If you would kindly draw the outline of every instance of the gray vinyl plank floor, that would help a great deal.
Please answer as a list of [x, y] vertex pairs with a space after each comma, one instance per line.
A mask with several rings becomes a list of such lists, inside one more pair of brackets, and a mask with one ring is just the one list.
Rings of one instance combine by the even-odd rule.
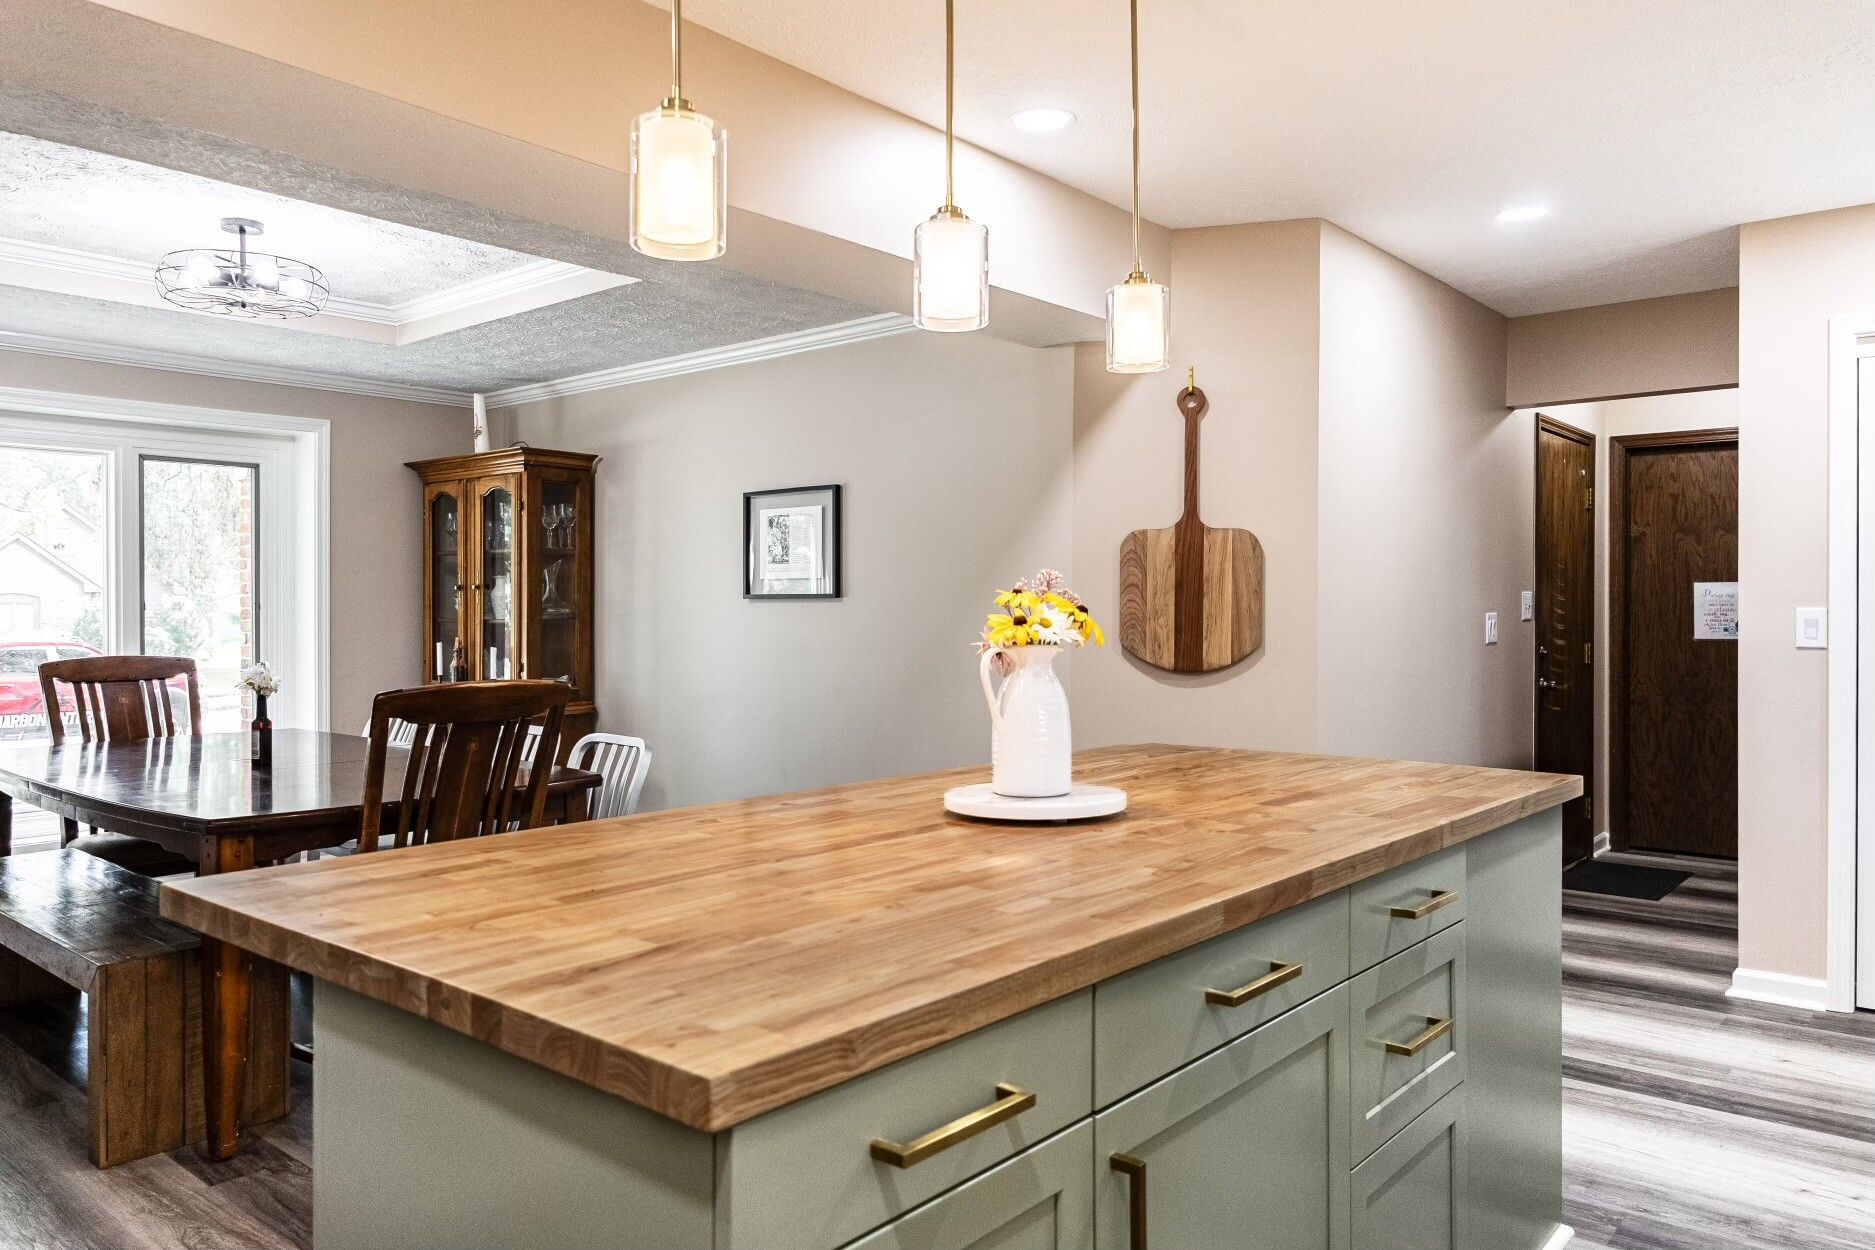
[[1875, 1016], [1811, 1012], [1726, 998], [1736, 959], [1736, 870], [1731, 864], [1624, 857], [1689, 870], [1696, 875], [1659, 902], [1564, 893], [1564, 1106], [1565, 1220], [1577, 1229], [1576, 1250], [1870, 1250], [1875, 1247]]
[[[1566, 893], [1564, 897], [1564, 1217], [1579, 1232], [1573, 1250], [1875, 1250], [1875, 1017], [1797, 1011], [1725, 998], [1735, 959], [1736, 884], [1731, 866], [1687, 861], [1695, 876], [1659, 903]], [[170, 1247], [300, 1250], [311, 1245], [311, 1070], [295, 1063], [295, 1111], [226, 1164], [210, 1164], [188, 1149], [100, 1173], [85, 1158], [83, 1017], [67, 1002], [0, 1011], [0, 1250], [137, 1250]]]

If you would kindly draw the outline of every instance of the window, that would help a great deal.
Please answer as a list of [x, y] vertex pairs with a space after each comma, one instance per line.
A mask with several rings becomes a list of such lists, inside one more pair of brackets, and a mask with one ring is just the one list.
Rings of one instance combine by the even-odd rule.
[[[281, 696], [270, 702], [270, 714], [279, 726], [325, 727], [326, 423], [288, 418], [246, 416], [148, 405], [127, 405], [128, 419], [114, 420], [73, 398], [69, 417], [26, 411], [0, 389], [0, 651], [8, 640], [41, 644], [28, 669], [45, 659], [108, 654], [181, 654], [197, 660], [206, 733], [240, 729], [252, 713], [234, 685], [241, 667], [260, 660], [269, 663], [282, 680]], [[0, 738], [21, 736], [23, 722], [8, 723], [5, 684], [0, 682]], [[64, 398], [45, 397], [57, 412]]]
[[41, 598], [37, 595], [10, 593], [0, 593], [0, 637], [16, 637], [39, 632], [41, 615]]

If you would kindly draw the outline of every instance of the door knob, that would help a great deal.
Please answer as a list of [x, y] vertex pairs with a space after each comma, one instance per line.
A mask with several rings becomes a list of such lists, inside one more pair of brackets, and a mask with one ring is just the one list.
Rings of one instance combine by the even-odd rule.
[[1541, 689], [1559, 688], [1561, 683], [1550, 679], [1539, 677], [1537, 681], [1538, 687]]

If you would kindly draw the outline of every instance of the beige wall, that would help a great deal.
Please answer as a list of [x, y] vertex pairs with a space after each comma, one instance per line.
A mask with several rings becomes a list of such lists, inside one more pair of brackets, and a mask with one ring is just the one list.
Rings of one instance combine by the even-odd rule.
[[1738, 290], [1724, 289], [1515, 318], [1509, 322], [1506, 403], [1514, 408], [1736, 385], [1738, 378]]
[[0, 386], [319, 419], [330, 422], [330, 719], [334, 732], [352, 732], [366, 720], [374, 693], [421, 682], [421, 493], [405, 461], [469, 451], [471, 422], [465, 410], [402, 401], [208, 377], [0, 350]]
[[[1603, 659], [1595, 668], [1593, 827], [1597, 833], [1608, 833], [1609, 787], [1608, 723], [1612, 696], [1609, 680], [1612, 639], [1609, 623], [1610, 582], [1609, 481], [1609, 443], [1615, 437], [1687, 430], [1731, 428], [1738, 426], [1739, 392], [1734, 389], [1646, 397], [1576, 405], [1544, 406], [1541, 412], [1597, 436], [1595, 453], [1598, 502], [1594, 518], [1595, 601], [1594, 654]], [[1520, 419], [1534, 420], [1535, 410], [1517, 413]]]
[[1740, 236], [1740, 516], [1741, 635], [1740, 650], [1740, 964], [1751, 970], [1815, 978], [1825, 977], [1827, 651], [1794, 649], [1794, 608], [1827, 604], [1827, 323], [1830, 316], [1875, 312], [1875, 206], [1748, 224]]
[[[1505, 318], [1337, 227], [1323, 227], [1320, 390], [1318, 746], [1326, 752], [1528, 767], [1533, 707], [1531, 626], [1518, 622], [1519, 592], [1530, 584], [1533, 479], [1529, 422], [1512, 420], [1504, 408]], [[1498, 612], [1500, 643], [1484, 645], [1484, 614]]]
[[[1077, 741], [1156, 740], [1526, 764], [1530, 737], [1530, 648], [1518, 646], [1517, 597], [1529, 578], [1532, 472], [1528, 422], [1519, 429], [1503, 410], [1504, 319], [1333, 225], [1313, 220], [1181, 232], [1174, 236], [1174, 371], [1130, 379], [1107, 374], [1098, 345], [1078, 349], [1075, 376], [1075, 569], [1079, 587], [1098, 606], [1116, 602], [1118, 544], [1129, 530], [1172, 525], [1181, 508], [1181, 421], [1174, 404], [1188, 363], [1211, 402], [1202, 426], [1201, 501], [1206, 523], [1256, 532], [1266, 551], [1266, 640], [1264, 650], [1222, 673], [1177, 676], [1148, 667], [1116, 648], [1074, 658]], [[1503, 644], [1483, 646], [1483, 612], [1499, 611]]]
[[[1103, 345], [1076, 348], [1074, 376], [1074, 566], [1078, 590], [1106, 612], [1110, 641], [1105, 651], [1078, 653], [1072, 661], [1077, 744], [1159, 741], [1307, 750], [1316, 741], [1316, 491], [1321, 222], [1308, 220], [1177, 232], [1174, 237], [1173, 370], [1129, 378], [1105, 372]], [[1182, 420], [1175, 403], [1190, 364], [1211, 405], [1201, 425], [1201, 500], [1203, 520], [1215, 527], [1245, 527], [1258, 535], [1266, 553], [1266, 639], [1264, 649], [1232, 669], [1208, 675], [1176, 675], [1149, 668], [1118, 646], [1118, 548], [1126, 532], [1175, 524], [1182, 507]]]
[[[505, 426], [534, 443], [599, 453], [598, 701], [602, 728], [645, 736], [655, 751], [645, 804], [665, 807], [983, 762], [988, 753], [988, 724], [971, 647], [995, 590], [1047, 564], [1070, 571], [1071, 349], [1036, 350], [977, 335], [905, 334], [882, 340], [534, 404], [503, 415]], [[741, 595], [743, 491], [838, 482], [844, 487], [844, 597], [836, 602], [747, 601]]]

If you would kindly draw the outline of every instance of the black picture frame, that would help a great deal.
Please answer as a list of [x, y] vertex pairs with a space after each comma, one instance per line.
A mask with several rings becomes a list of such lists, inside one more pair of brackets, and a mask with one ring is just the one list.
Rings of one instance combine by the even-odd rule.
[[[838, 484], [821, 485], [745, 492], [743, 496], [743, 598], [748, 599], [803, 600], [841, 598], [842, 527], [842, 487]], [[821, 510], [818, 540], [819, 574], [804, 578], [775, 578], [762, 576], [764, 550], [759, 517], [761, 513], [803, 512], [816, 507]]]

